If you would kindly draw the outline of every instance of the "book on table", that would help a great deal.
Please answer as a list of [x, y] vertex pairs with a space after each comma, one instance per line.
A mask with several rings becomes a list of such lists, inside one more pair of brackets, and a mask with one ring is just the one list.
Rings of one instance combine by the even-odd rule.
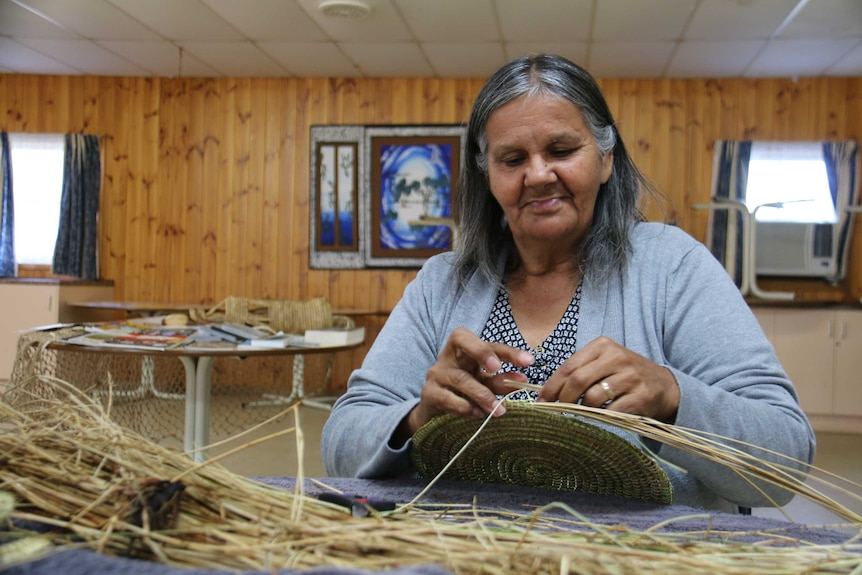
[[316, 344], [322, 347], [329, 346], [340, 346], [360, 344], [365, 340], [365, 328], [360, 326], [352, 328], [334, 327], [304, 330], [304, 338], [307, 342]]
[[280, 332], [273, 335], [265, 337], [261, 337], [247, 340], [237, 345], [237, 349], [241, 349], [245, 348], [252, 349], [277, 349], [300, 348], [319, 347], [319, 344], [307, 342], [303, 336], [296, 334], [287, 334]]

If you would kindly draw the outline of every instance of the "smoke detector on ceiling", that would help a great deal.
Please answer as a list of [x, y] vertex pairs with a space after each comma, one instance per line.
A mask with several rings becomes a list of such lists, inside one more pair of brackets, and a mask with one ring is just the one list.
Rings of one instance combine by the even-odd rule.
[[319, 3], [318, 8], [325, 16], [345, 20], [356, 20], [364, 18], [371, 13], [371, 8], [368, 3], [362, 0], [323, 0]]

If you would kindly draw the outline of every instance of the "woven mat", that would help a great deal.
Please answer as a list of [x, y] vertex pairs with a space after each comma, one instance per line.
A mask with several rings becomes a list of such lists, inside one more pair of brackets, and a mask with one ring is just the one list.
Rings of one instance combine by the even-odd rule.
[[[528, 403], [507, 402], [505, 416], [492, 419], [442, 477], [450, 480], [519, 485], [559, 490], [571, 490], [603, 495], [612, 495], [667, 504], [672, 502], [672, 487], [666, 473], [644, 450], [609, 431], [574, 417], [537, 410]], [[443, 414], [431, 420], [414, 434], [411, 458], [421, 476], [429, 479], [437, 476], [483, 423], [483, 419], [466, 419]]]

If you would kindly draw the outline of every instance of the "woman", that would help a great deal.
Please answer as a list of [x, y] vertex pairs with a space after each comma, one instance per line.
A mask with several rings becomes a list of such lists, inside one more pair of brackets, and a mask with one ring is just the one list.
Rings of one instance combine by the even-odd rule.
[[[459, 197], [459, 251], [431, 257], [410, 284], [325, 425], [322, 449], [328, 474], [375, 477], [411, 474], [410, 437], [419, 427], [441, 412], [479, 419], [492, 412], [499, 396], [511, 392], [504, 378], [541, 385], [536, 400], [571, 402], [636, 414], [737, 439], [810, 463], [814, 452], [814, 436], [789, 381], [752, 313], [724, 270], [704, 246], [676, 228], [644, 221], [638, 210], [639, 193], [650, 188], [629, 157], [599, 87], [587, 72], [557, 55], [518, 58], [496, 72], [479, 93], [471, 113]], [[791, 496], [780, 489], [761, 486], [765, 493], [727, 469], [687, 453], [656, 444], [648, 446], [674, 466], [665, 466], [674, 487], [674, 502], [721, 510], [786, 503]]]

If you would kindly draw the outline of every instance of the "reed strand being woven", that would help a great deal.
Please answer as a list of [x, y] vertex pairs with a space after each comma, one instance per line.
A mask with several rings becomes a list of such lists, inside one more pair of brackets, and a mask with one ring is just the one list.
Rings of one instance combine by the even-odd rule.
[[[594, 525], [574, 510], [557, 507], [566, 513], [548, 514], [545, 509], [521, 513], [458, 507], [425, 509], [420, 501], [391, 514], [357, 518], [297, 490], [289, 492], [230, 473], [214, 461], [195, 465], [188, 455], [164, 448], [117, 426], [84, 395], [57, 382], [57, 398], [46, 405], [42, 398], [29, 409], [13, 408], [0, 399], [0, 491], [12, 492], [19, 502], [12, 516], [16, 521], [31, 520], [63, 529], [49, 535], [55, 544], [72, 544], [73, 539], [104, 553], [139, 557], [179, 566], [240, 570], [302, 568], [326, 565], [376, 570], [428, 563], [439, 564], [457, 574], [490, 573], [596, 573], [671, 574], [696, 571], [720, 574], [797, 573], [852, 573], [862, 569], [862, 546], [851, 538], [839, 545], [817, 545], [787, 538], [784, 532], [747, 534], [709, 531], [694, 533], [664, 532], [661, 525], [641, 533], [619, 526]], [[659, 433], [646, 422], [634, 423], [653, 435]], [[697, 443], [683, 434], [679, 442]]]

